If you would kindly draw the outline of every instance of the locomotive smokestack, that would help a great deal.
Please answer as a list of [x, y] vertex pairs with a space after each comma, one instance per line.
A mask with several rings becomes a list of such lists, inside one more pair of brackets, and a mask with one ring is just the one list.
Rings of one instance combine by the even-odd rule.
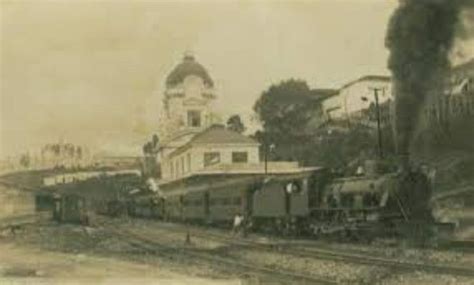
[[445, 73], [450, 68], [449, 53], [453, 44], [460, 7], [469, 0], [401, 0], [399, 8], [393, 14], [389, 24], [386, 39], [386, 45], [390, 52], [388, 67], [392, 71], [395, 99], [394, 109], [395, 113], [394, 120], [394, 128], [396, 140], [396, 145], [401, 167], [408, 167], [410, 156], [410, 147], [416, 131], [422, 107], [429, 97], [443, 89], [440, 83], [444, 81]]

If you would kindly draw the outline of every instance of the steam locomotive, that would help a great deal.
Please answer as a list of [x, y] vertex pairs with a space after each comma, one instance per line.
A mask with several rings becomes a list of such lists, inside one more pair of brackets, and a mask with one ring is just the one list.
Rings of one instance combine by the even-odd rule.
[[215, 183], [180, 191], [171, 191], [159, 194], [153, 193], [136, 195], [120, 202], [114, 200], [110, 204], [112, 209], [120, 208], [129, 215], [175, 221], [184, 221], [217, 225], [231, 225], [234, 216], [238, 213], [244, 215], [247, 226], [256, 231], [285, 234], [309, 234], [317, 236], [335, 234], [357, 234], [364, 233], [367, 237], [383, 234], [400, 234], [403, 228], [415, 224], [415, 227], [432, 222], [430, 206], [431, 187], [427, 178], [421, 171], [410, 170], [382, 174], [378, 173], [368, 173], [362, 176], [336, 178], [329, 170], [320, 168], [308, 168], [295, 173], [272, 175], [249, 175], [240, 179], [226, 178], [225, 183]]

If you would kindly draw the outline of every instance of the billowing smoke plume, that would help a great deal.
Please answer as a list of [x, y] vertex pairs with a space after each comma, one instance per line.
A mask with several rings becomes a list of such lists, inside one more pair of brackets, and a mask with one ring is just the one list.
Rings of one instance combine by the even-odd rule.
[[387, 33], [386, 44], [390, 51], [390, 56], [388, 65], [393, 74], [395, 98], [395, 114], [394, 123], [396, 138], [397, 150], [400, 155], [408, 155], [410, 146], [418, 121], [420, 110], [425, 102], [431, 94], [442, 91], [442, 85], [443, 79], [450, 66], [449, 57], [455, 36], [460, 8], [470, 0], [401, 0], [400, 5], [391, 18]]

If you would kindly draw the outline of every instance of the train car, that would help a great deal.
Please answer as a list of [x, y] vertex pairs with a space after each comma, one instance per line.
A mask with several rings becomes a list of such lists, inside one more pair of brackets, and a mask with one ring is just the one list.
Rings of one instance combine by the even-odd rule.
[[200, 221], [207, 221], [209, 214], [209, 191], [204, 191], [202, 192], [191, 192], [183, 196], [182, 201], [182, 211], [183, 219], [187, 220]]
[[[231, 226], [234, 217], [238, 214], [243, 215], [247, 223], [252, 225], [252, 230], [284, 234], [310, 234], [315, 235], [350, 232], [377, 235], [381, 233], [389, 234], [399, 231], [401, 225], [414, 225], [419, 228], [419, 225], [431, 221], [429, 203], [431, 192], [426, 176], [419, 172], [411, 170], [399, 173], [371, 173], [361, 176], [334, 178], [332, 173], [323, 168], [302, 168], [290, 173], [247, 175], [228, 177], [210, 177], [202, 178], [194, 183], [186, 182], [181, 188], [175, 187], [167, 191], [159, 205], [161, 216], [165, 219], [173, 221], [187, 221]], [[145, 212], [144, 216], [154, 215], [149, 204], [143, 203], [138, 209]]]
[[182, 194], [178, 194], [174, 195], [168, 195], [165, 199], [163, 205], [164, 209], [163, 211], [164, 219], [168, 221], [183, 221], [184, 219], [184, 195]]
[[[206, 188], [206, 184], [196, 186], [190, 191], [172, 191], [165, 197], [165, 216], [171, 220], [180, 221], [184, 220], [219, 225], [225, 225], [230, 226], [235, 216], [239, 213], [249, 219], [253, 219], [257, 222], [272, 223], [278, 218], [287, 217], [291, 215], [302, 217], [308, 214], [308, 190], [310, 177], [316, 172], [312, 170], [306, 170], [301, 173], [286, 175], [274, 175], [270, 176], [258, 175], [250, 175], [236, 179], [222, 179], [221, 183], [215, 183]], [[288, 190], [295, 192], [293, 196], [288, 195], [286, 185], [291, 182], [292, 188]], [[296, 187], [303, 190], [296, 192]]]
[[56, 221], [64, 223], [72, 223], [76, 224], [89, 225], [89, 217], [85, 198], [75, 194], [64, 194], [62, 195], [57, 195], [54, 202], [55, 204], [53, 211], [53, 217]]
[[35, 193], [35, 208], [37, 212], [44, 211], [52, 211], [53, 208], [54, 210], [54, 198], [52, 193], [42, 192], [37, 192], [39, 193]]
[[252, 193], [251, 206], [251, 217], [253, 226], [256, 230], [268, 232], [302, 232], [308, 227], [309, 221], [313, 207], [319, 203], [323, 186], [331, 179], [331, 174], [327, 169], [317, 168], [308, 168], [296, 173], [264, 177]]
[[209, 221], [216, 224], [231, 224], [234, 218], [237, 214], [241, 214], [245, 216], [251, 215], [246, 206], [251, 188], [251, 184], [241, 184], [237, 185], [230, 185], [209, 191]]

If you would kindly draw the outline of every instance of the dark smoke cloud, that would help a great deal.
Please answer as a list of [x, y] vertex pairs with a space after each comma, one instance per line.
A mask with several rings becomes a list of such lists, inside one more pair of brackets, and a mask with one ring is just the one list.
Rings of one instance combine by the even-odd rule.
[[386, 45], [390, 51], [388, 66], [393, 74], [395, 98], [395, 113], [394, 124], [396, 136], [397, 152], [402, 155], [408, 155], [411, 141], [418, 123], [420, 110], [424, 103], [432, 93], [441, 91], [444, 74], [450, 66], [449, 59], [449, 53], [453, 44], [460, 9], [468, 1], [452, 0], [405, 0], [400, 2], [399, 8], [393, 14], [389, 24], [386, 39]]

